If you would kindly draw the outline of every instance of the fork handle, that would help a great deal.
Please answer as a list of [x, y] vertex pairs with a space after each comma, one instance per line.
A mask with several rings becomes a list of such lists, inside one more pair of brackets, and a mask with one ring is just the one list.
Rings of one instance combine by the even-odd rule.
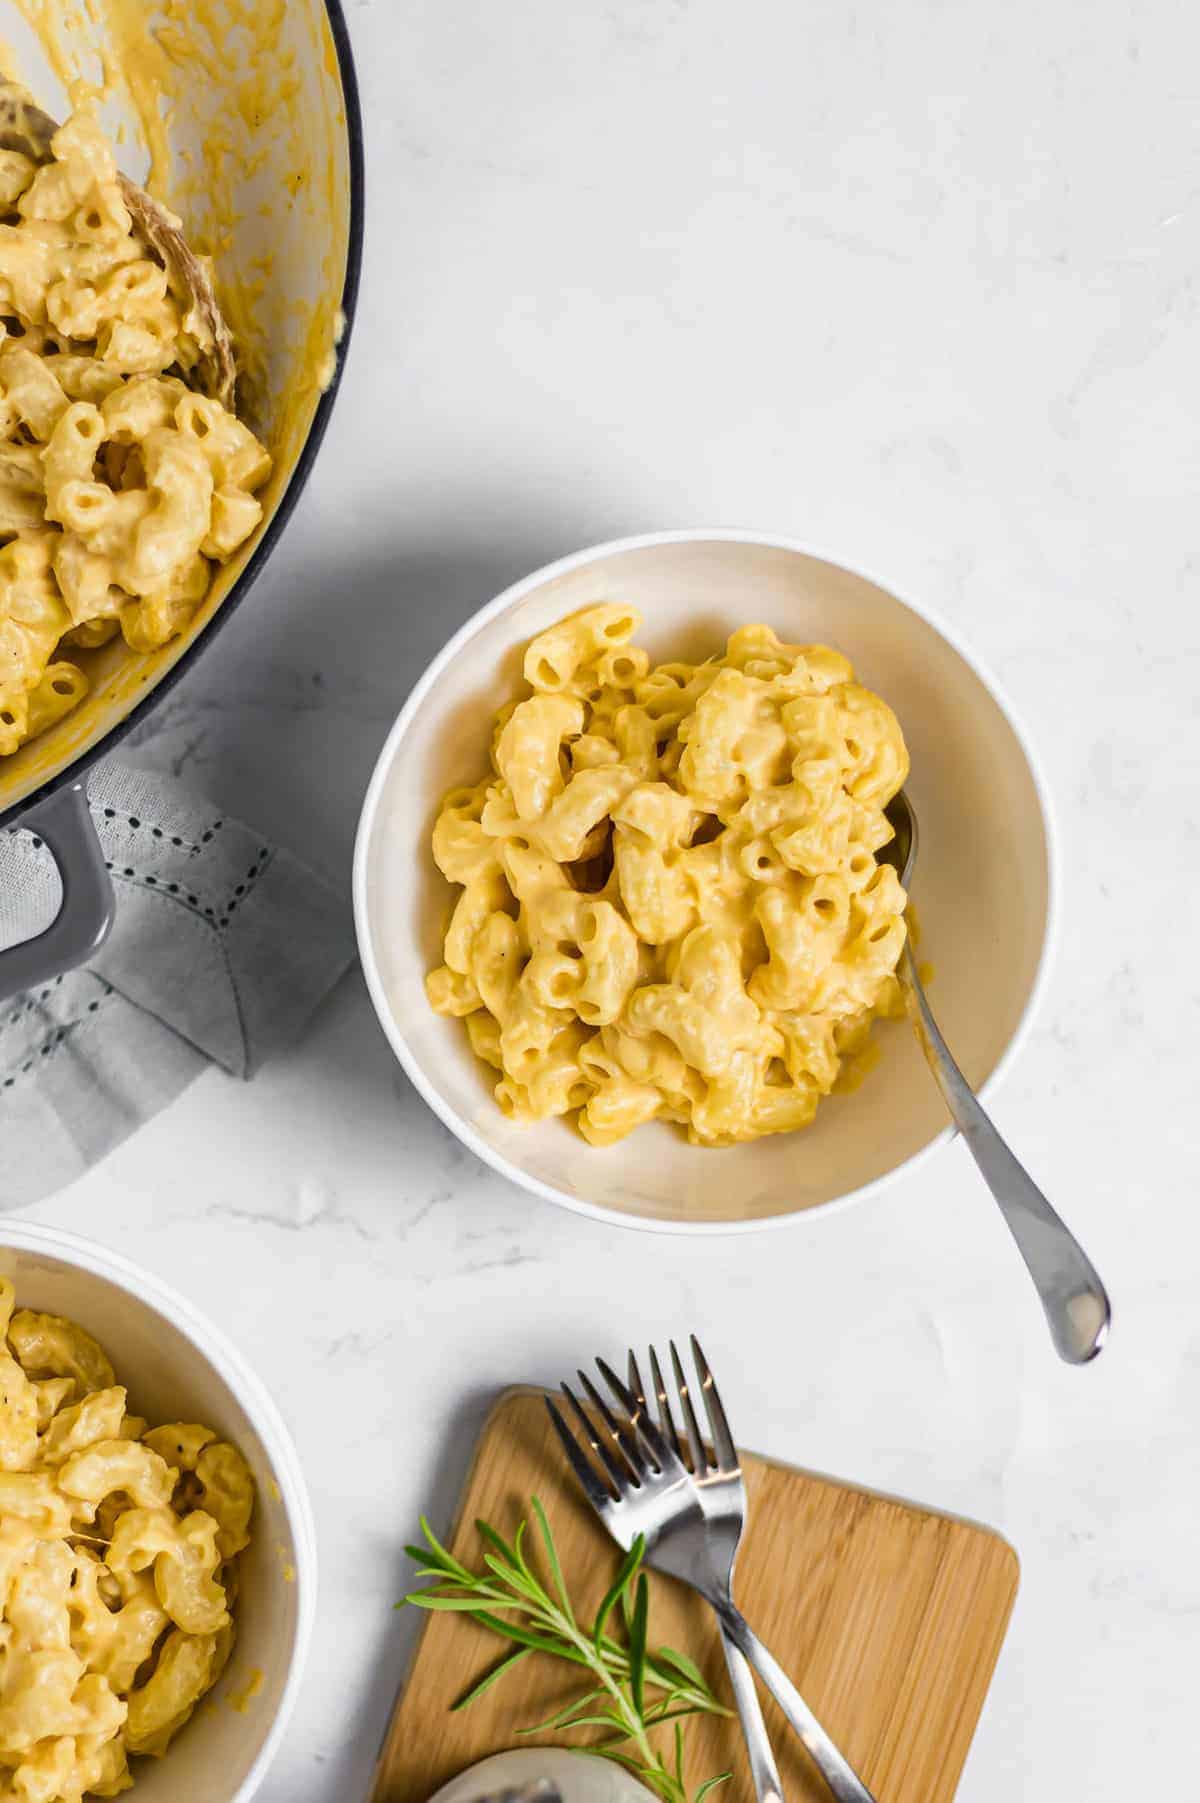
[[838, 1749], [777, 1661], [733, 1605], [721, 1601], [716, 1607], [723, 1632], [745, 1656], [756, 1669], [812, 1758], [837, 1803], [875, 1803], [875, 1799]]
[[723, 1627], [722, 1641], [730, 1682], [746, 1745], [754, 1790], [759, 1803], [783, 1803], [782, 1786], [752, 1672], [747, 1660]]

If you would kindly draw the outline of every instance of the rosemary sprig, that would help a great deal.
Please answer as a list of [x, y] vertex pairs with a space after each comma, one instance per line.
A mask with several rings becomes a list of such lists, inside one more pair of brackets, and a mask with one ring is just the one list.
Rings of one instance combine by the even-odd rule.
[[[462, 1613], [512, 1643], [512, 1649], [453, 1705], [456, 1710], [467, 1707], [531, 1654], [542, 1653], [579, 1666], [585, 1689], [548, 1719], [518, 1731], [523, 1734], [599, 1730], [603, 1737], [577, 1749], [581, 1752], [608, 1758], [629, 1768], [666, 1803], [697, 1803], [731, 1775], [728, 1771], [709, 1779], [690, 1796], [684, 1778], [683, 1721], [697, 1714], [730, 1715], [714, 1696], [694, 1660], [668, 1646], [651, 1651], [648, 1640], [649, 1588], [642, 1566], [644, 1544], [640, 1537], [622, 1562], [590, 1625], [577, 1619], [544, 1507], [536, 1497], [530, 1499], [549, 1582], [539, 1578], [524, 1547], [529, 1523], [521, 1521], [510, 1544], [487, 1522], [475, 1523], [484, 1548], [482, 1569], [474, 1572], [454, 1558], [438, 1540], [425, 1518], [420, 1521], [426, 1544], [405, 1549], [431, 1584], [406, 1596], [397, 1607], [412, 1605], [426, 1610]], [[665, 1758], [651, 1737], [670, 1728], [670, 1755]]]

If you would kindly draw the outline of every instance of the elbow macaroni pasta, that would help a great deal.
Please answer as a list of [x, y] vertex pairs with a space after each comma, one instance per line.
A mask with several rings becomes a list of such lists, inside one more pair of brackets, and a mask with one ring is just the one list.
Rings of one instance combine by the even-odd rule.
[[181, 630], [207, 592], [213, 564], [228, 559], [257, 527], [263, 510], [255, 495], [270, 473], [271, 457], [246, 426], [216, 400], [192, 390], [207, 331], [197, 309], [139, 237], [122, 196], [113, 151], [88, 113], [80, 112], [54, 134], [51, 160], [40, 165], [18, 150], [0, 149], [0, 541], [0, 756], [11, 753], [69, 712], [87, 694], [88, 678], [75, 658], [120, 633], [136, 652], [160, 647]]
[[129, 1754], [161, 1755], [223, 1670], [233, 1645], [237, 1554], [247, 1545], [254, 1500], [253, 1477], [239, 1452], [200, 1424], [176, 1423], [154, 1428], [125, 1412], [126, 1394], [98, 1343], [74, 1322], [14, 1307], [13, 1286], [0, 1278], [0, 1803], [78, 1803], [83, 1796], [111, 1797], [130, 1787]]
[[434, 1010], [463, 1018], [475, 1054], [501, 1074], [493, 1092], [504, 1111], [519, 1122], [572, 1113], [591, 1144], [608, 1145], [654, 1117], [683, 1125], [694, 1144], [719, 1146], [808, 1125], [847, 1057], [863, 1048], [874, 1017], [901, 1011], [895, 970], [905, 939], [905, 895], [894, 870], [875, 856], [893, 835], [883, 810], [908, 774], [908, 757], [897, 719], [883, 701], [856, 683], [848, 660], [827, 647], [784, 645], [766, 625], [736, 630], [721, 658], [655, 667], [631, 639], [641, 620], [629, 607], [602, 604], [568, 618], [531, 641], [523, 665], [532, 694], [500, 712], [493, 741], [492, 774], [447, 796], [433, 831], [433, 855], [444, 877], [461, 888], [445, 937], [444, 964], [426, 979]]

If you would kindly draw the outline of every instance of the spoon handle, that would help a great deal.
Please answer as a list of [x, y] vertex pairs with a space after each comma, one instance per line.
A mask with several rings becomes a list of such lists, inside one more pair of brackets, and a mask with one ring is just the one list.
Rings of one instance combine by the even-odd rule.
[[1109, 1299], [1097, 1273], [1081, 1246], [1001, 1137], [952, 1056], [929, 1007], [909, 945], [903, 953], [906, 1003], [925, 1055], [952, 1116], [1002, 1212], [1038, 1292], [1057, 1352], [1065, 1362], [1085, 1364], [1102, 1349], [1111, 1319]]

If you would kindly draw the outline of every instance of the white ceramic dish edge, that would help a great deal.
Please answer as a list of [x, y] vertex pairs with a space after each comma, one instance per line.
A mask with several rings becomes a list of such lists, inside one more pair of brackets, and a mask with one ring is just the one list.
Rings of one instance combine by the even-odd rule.
[[413, 715], [458, 651], [483, 625], [544, 584], [600, 558], [675, 544], [710, 540], [782, 550], [838, 566], [892, 594], [942, 636], [992, 696], [1010, 724], [1029, 768], [1045, 826], [1047, 877], [1046, 923], [1041, 953], [1029, 996], [1008, 1044], [979, 1094], [986, 1099], [997, 1090], [1024, 1046], [1047, 985], [1057, 944], [1060, 888], [1058, 829], [1048, 783], [1024, 722], [1005, 691], [937, 611], [900, 594], [892, 584], [836, 553], [783, 535], [736, 528], [684, 528], [637, 535], [595, 544], [548, 564], [515, 583], [471, 615], [443, 647], [412, 688], [383, 745], [367, 788], [356, 834], [353, 862], [353, 907], [360, 959], [371, 1001], [391, 1047], [417, 1092], [443, 1123], [478, 1158], [524, 1191], [604, 1225], [646, 1232], [705, 1236], [743, 1234], [797, 1224], [800, 1219], [841, 1209], [881, 1193], [903, 1175], [911, 1175], [958, 1133], [951, 1122], [924, 1147], [873, 1181], [797, 1213], [720, 1222], [671, 1220], [615, 1211], [571, 1195], [539, 1179], [496, 1152], [467, 1123], [444, 1106], [398, 1030], [374, 950], [367, 896], [368, 857], [379, 806], [395, 756]]
[[58, 1257], [102, 1279], [131, 1291], [165, 1316], [197, 1346], [245, 1408], [266, 1448], [296, 1540], [297, 1623], [291, 1666], [274, 1718], [250, 1770], [229, 1803], [249, 1803], [259, 1788], [284, 1736], [300, 1688], [315, 1620], [318, 1561], [315, 1525], [308, 1493], [292, 1438], [266, 1388], [232, 1345], [191, 1303], [145, 1269], [85, 1238], [41, 1224], [6, 1218], [0, 1226], [0, 1243], [30, 1253]]

